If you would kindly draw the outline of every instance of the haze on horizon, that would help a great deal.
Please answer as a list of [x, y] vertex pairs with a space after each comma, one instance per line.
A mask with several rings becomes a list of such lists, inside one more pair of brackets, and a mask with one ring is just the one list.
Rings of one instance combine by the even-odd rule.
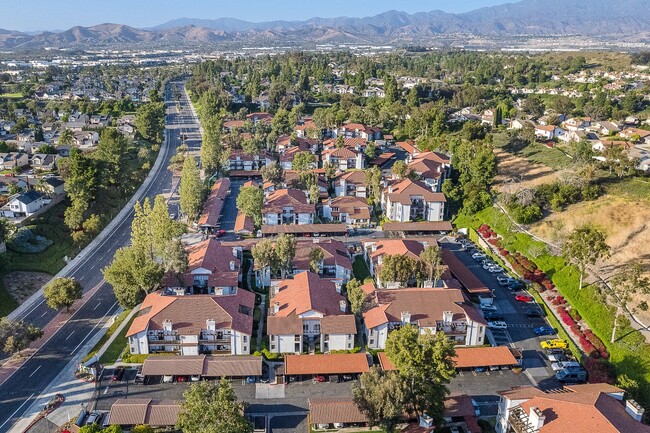
[[203, 19], [234, 18], [254, 22], [281, 20], [304, 20], [315, 17], [329, 18], [338, 16], [359, 17], [371, 16], [390, 10], [400, 10], [408, 13], [427, 12], [437, 9], [452, 13], [461, 13], [479, 8], [513, 2], [508, 0], [467, 0], [451, 3], [444, 0], [411, 0], [407, 2], [391, 0], [357, 0], [353, 1], [335, 0], [322, 1], [274, 0], [264, 2], [257, 0], [182, 0], [114, 0], [110, 2], [93, 2], [90, 6], [87, 0], [65, 0], [61, 2], [54, 2], [50, 0], [27, 0], [12, 4], [11, 13], [0, 15], [0, 29], [14, 30], [26, 32], [64, 30], [74, 26], [90, 26], [103, 23], [113, 23], [124, 24], [139, 28], [152, 27], [177, 18], [199, 18]]

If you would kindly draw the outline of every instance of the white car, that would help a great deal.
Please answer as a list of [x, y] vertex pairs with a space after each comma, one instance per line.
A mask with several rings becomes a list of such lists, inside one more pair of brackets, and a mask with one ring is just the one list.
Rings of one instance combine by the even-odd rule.
[[507, 329], [507, 323], [503, 321], [491, 321], [487, 323], [488, 328], [497, 329]]
[[173, 375], [164, 375], [162, 380], [164, 384], [165, 383], [172, 383], [173, 381]]
[[500, 266], [496, 265], [494, 265], [490, 267], [489, 266], [488, 271], [491, 273], [502, 273], [503, 271], [503, 270]]
[[190, 378], [190, 379], [192, 382], [196, 382], [201, 380], [201, 376], [199, 375], [192, 375]]
[[492, 267], [496, 265], [495, 264], [487, 261], [482, 264], [483, 269], [488, 270]]
[[485, 259], [486, 255], [483, 253], [478, 252], [473, 254], [472, 253], [472, 258], [476, 260], [480, 260]]
[[491, 311], [496, 312], [497, 310], [496, 306], [495, 306], [491, 304], [482, 304], [478, 306], [484, 311]]
[[514, 281], [511, 277], [505, 276], [497, 276], [497, 282], [502, 286], [506, 286]]
[[581, 367], [580, 363], [576, 361], [558, 361], [560, 362], [555, 362], [551, 364], [551, 368], [555, 371], [559, 371], [568, 368], [572, 368]]

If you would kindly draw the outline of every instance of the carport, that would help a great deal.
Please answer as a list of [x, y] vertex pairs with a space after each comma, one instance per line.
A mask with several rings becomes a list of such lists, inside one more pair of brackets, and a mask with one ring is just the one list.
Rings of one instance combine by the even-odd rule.
[[[499, 367], [506, 366], [510, 367], [518, 365], [518, 362], [514, 355], [512, 350], [506, 346], [499, 346], [495, 347], [455, 347], [456, 353], [454, 360], [457, 369], [468, 369], [480, 367]], [[381, 367], [385, 372], [397, 369], [384, 352], [379, 352], [378, 356]]]
[[284, 373], [286, 377], [302, 379], [309, 378], [320, 375], [325, 376], [331, 376], [333, 381], [338, 380], [340, 375], [350, 375], [355, 377], [360, 374], [369, 371], [369, 366], [366, 354], [362, 353], [356, 353], [354, 354], [333, 354], [311, 355], [286, 355]]
[[241, 378], [251, 376], [261, 376], [262, 372], [262, 357], [254, 356], [226, 356], [201, 355], [197, 356], [150, 356], [144, 362], [142, 370], [142, 374], [146, 376], [162, 376], [166, 375], [181, 376], [199, 376], [213, 378], [227, 377], [228, 378]]
[[487, 295], [491, 295], [491, 291], [466, 265], [458, 258], [454, 252], [448, 249], [441, 249], [442, 263], [448, 266], [449, 270], [454, 277], [459, 281], [470, 296]]
[[141, 373], [145, 376], [151, 376], [178, 375], [182, 376], [201, 375], [203, 371], [203, 368], [206, 355], [200, 355], [196, 356], [149, 356], [144, 362]]

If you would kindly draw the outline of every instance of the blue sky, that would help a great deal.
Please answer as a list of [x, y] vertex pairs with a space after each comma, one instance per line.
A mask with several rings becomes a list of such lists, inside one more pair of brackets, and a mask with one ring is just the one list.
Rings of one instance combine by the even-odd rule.
[[364, 0], [168, 0], [4, 0], [11, 3], [10, 12], [0, 14], [0, 28], [25, 31], [66, 29], [76, 25], [86, 26], [108, 22], [126, 24], [138, 27], [154, 26], [173, 19], [182, 17], [211, 19], [223, 17], [232, 17], [255, 22], [281, 19], [288, 20], [299, 20], [313, 17], [360, 16], [368, 16], [394, 9], [412, 13], [439, 9], [448, 12], [463, 12], [486, 6], [500, 4], [516, 0]]

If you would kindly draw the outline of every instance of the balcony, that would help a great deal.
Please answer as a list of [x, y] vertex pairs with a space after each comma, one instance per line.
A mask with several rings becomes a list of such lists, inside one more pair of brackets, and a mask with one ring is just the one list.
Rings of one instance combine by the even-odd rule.
[[537, 429], [533, 428], [530, 424], [529, 418], [527, 414], [520, 405], [515, 407], [509, 410], [508, 421], [510, 425], [510, 430], [508, 431], [513, 431], [515, 433], [536, 433], [539, 431]]

